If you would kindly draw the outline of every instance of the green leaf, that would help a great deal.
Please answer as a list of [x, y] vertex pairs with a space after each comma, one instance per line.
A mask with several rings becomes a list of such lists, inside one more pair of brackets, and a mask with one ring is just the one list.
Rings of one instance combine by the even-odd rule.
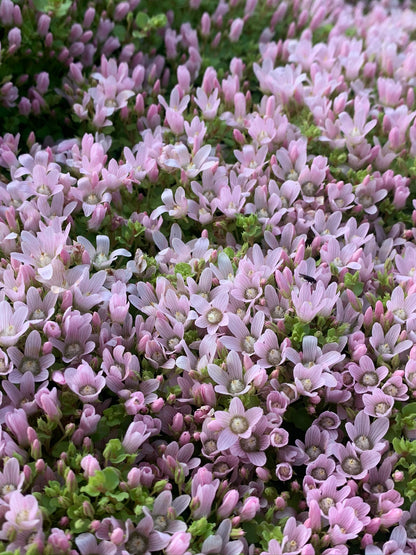
[[49, 7], [49, 1], [47, 0], [33, 0], [33, 4], [36, 10], [43, 12], [44, 12], [48, 11]]
[[136, 25], [137, 25], [139, 29], [143, 29], [147, 24], [149, 22], [149, 18], [147, 14], [144, 12], [138, 12], [135, 19]]
[[401, 411], [404, 416], [409, 416], [415, 414], [416, 414], [416, 402], [415, 402], [407, 404], [403, 407], [402, 411]]
[[191, 277], [196, 274], [195, 273], [190, 265], [186, 263], [179, 263], [175, 265], [175, 274], [179, 273], [181, 275], [185, 278], [190, 277]]
[[89, 479], [88, 485], [81, 488], [81, 491], [84, 492], [93, 497], [96, 497], [103, 493], [107, 491], [112, 491], [116, 489], [120, 481], [117, 471], [112, 467], [108, 467], [101, 471], [98, 471], [92, 476]]
[[109, 460], [113, 463], [119, 463], [125, 460], [128, 455], [126, 454], [122, 445], [119, 439], [112, 439], [108, 441], [103, 453], [105, 460]]

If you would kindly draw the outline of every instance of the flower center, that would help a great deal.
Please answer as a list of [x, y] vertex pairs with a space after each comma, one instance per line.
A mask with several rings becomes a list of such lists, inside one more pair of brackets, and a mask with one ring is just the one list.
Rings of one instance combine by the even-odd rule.
[[327, 479], [327, 472], [325, 468], [323, 467], [317, 467], [312, 470], [311, 474], [313, 478], [319, 481], [323, 481]]
[[245, 298], [251, 300], [256, 298], [258, 294], [258, 288], [254, 287], [250, 287], [245, 290]]
[[0, 335], [5, 336], [11, 336], [15, 335], [16, 331], [15, 326], [11, 325], [8, 325], [2, 330]]
[[334, 419], [328, 416], [326, 416], [320, 420], [320, 423], [323, 428], [328, 429], [334, 427], [335, 423]]
[[374, 409], [376, 414], [385, 414], [388, 410], [389, 409], [389, 405], [388, 404], [384, 402], [380, 402], [375, 405], [375, 409]]
[[175, 349], [178, 344], [179, 344], [180, 340], [178, 337], [174, 337], [170, 339], [167, 342], [168, 347], [172, 350]]
[[217, 445], [215, 440], [212, 439], [207, 441], [204, 444], [204, 448], [205, 452], [209, 455], [216, 451], [217, 449]]
[[140, 555], [146, 552], [148, 543], [146, 538], [145, 538], [136, 532], [133, 532], [129, 539], [125, 544], [126, 550], [130, 552], [133, 555]]
[[23, 509], [18, 512], [15, 518], [15, 522], [18, 524], [20, 524], [23, 522], [27, 521], [29, 518], [29, 511], [25, 509]]
[[271, 314], [272, 318], [277, 319], [279, 319], [284, 318], [285, 312], [284, 308], [279, 305], [278, 304], [271, 312]]
[[175, 314], [175, 318], [179, 323], [183, 324], [186, 320], [186, 315], [185, 315], [179, 311], [176, 311]]
[[259, 450], [258, 438], [253, 435], [246, 439], [240, 439], [239, 442], [242, 449], [246, 452], [254, 452]]
[[256, 340], [254, 337], [250, 336], [246, 336], [243, 341], [242, 347], [246, 353], [250, 354], [254, 352], [254, 345], [256, 341]]
[[51, 263], [51, 257], [48, 257], [50, 256], [43, 252], [42, 252], [38, 260], [38, 264], [40, 267], [44, 267]]
[[295, 181], [297, 180], [299, 176], [296, 170], [292, 169], [287, 173], [286, 178], [287, 180], [291, 180]]
[[362, 470], [362, 466], [360, 462], [357, 458], [353, 457], [346, 457], [348, 458], [344, 459], [341, 465], [342, 469], [348, 474], [352, 475], [356, 475], [360, 473]]
[[91, 204], [94, 205], [99, 203], [100, 201], [99, 197], [94, 193], [90, 193], [87, 197], [86, 202], [87, 204]]
[[244, 382], [238, 379], [235, 379], [230, 382], [228, 387], [228, 391], [233, 394], [237, 394], [244, 390], [245, 386]]
[[162, 515], [157, 515], [154, 520], [154, 529], [157, 531], [162, 532], [166, 529], [167, 525], [167, 518]]
[[213, 465], [213, 472], [219, 474], [223, 474], [227, 473], [230, 469], [229, 465], [225, 462], [218, 462]]
[[268, 352], [267, 357], [267, 362], [273, 365], [277, 365], [279, 364], [281, 360], [281, 356], [280, 352], [276, 349], [272, 349]]
[[207, 313], [207, 314], [206, 318], [210, 324], [219, 324], [223, 318], [223, 314], [219, 309], [215, 308], [211, 308]]
[[249, 429], [249, 424], [246, 418], [244, 417], [239, 416], [235, 416], [231, 419], [230, 424], [230, 428], [233, 433], [237, 434], [241, 434], [245, 432]]
[[390, 346], [386, 343], [381, 345], [380, 345], [378, 349], [379, 349], [380, 354], [391, 354], [392, 352]]
[[80, 394], [83, 395], [87, 396], [90, 395], [95, 395], [93, 394], [97, 393], [97, 389], [94, 386], [87, 384], [79, 389]]
[[309, 457], [311, 460], [315, 460], [322, 452], [322, 451], [319, 446], [313, 445], [306, 449], [306, 453]]
[[305, 378], [305, 379], [300, 380], [305, 391], [310, 392], [313, 386], [312, 382], [309, 378]]
[[378, 494], [383, 493], [386, 491], [386, 487], [382, 484], [381, 483], [374, 485], [371, 489], [372, 493]]
[[361, 435], [354, 440], [355, 445], [360, 449], [364, 451], [365, 450], [370, 450], [372, 447], [372, 443], [368, 437], [364, 435]]
[[416, 539], [416, 522], [412, 521], [408, 521], [405, 526], [407, 533], [408, 538], [412, 539]]
[[270, 216], [265, 208], [261, 208], [261, 209], [257, 211], [257, 214], [258, 218], [267, 218]]
[[285, 552], [289, 552], [290, 553], [294, 552], [298, 550], [298, 545], [296, 541], [294, 540], [290, 540], [285, 546]]
[[40, 194], [45, 195], [50, 195], [51, 192], [49, 188], [46, 184], [42, 184], [37, 188], [37, 192]]
[[82, 349], [79, 343], [74, 343], [68, 345], [65, 350], [65, 356], [68, 358], [73, 358], [77, 356], [81, 353]]
[[329, 509], [335, 505], [335, 503], [333, 499], [329, 497], [326, 497], [319, 501], [319, 505], [324, 514], [326, 515], [329, 513]]
[[389, 384], [384, 388], [384, 392], [388, 395], [395, 397], [398, 395], [399, 391], [397, 387], [393, 384]]
[[27, 372], [31, 372], [35, 376], [39, 374], [41, 369], [39, 361], [35, 359], [31, 358], [27, 358], [25, 357], [22, 362], [20, 366], [20, 372], [23, 374]]
[[100, 265], [106, 263], [108, 260], [107, 256], [104, 253], [100, 252], [102, 253], [97, 253], [97, 254], [94, 259], [94, 263], [97, 265]]
[[16, 489], [15, 485], [11, 484], [7, 484], [3, 486], [2, 490], [1, 490], [3, 495], [6, 495], [16, 490]]
[[38, 308], [34, 310], [31, 317], [33, 319], [45, 319], [46, 317], [46, 315], [44, 311], [39, 308]]
[[368, 195], [363, 195], [360, 199], [360, 204], [364, 207], [362, 208], [367, 208], [373, 205], [374, 201], [372, 196]]
[[406, 320], [406, 313], [404, 309], [403, 308], [399, 308], [392, 312], [396, 315], [396, 316], [402, 320]]
[[361, 380], [361, 384], [365, 386], [376, 386], [379, 381], [377, 373], [372, 371], [368, 371], [363, 374]]
[[311, 182], [308, 182], [302, 185], [302, 189], [303, 193], [307, 196], [314, 196], [316, 191], [316, 189], [315, 185]]

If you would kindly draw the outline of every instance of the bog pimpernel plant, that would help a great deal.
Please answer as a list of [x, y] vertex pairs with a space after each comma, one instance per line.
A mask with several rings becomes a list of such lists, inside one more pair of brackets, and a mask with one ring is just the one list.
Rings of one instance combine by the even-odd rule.
[[416, 554], [416, 12], [410, 1], [282, 0], [97, 0], [0, 0], [0, 553], [4, 555], [266, 555], [397, 555]]

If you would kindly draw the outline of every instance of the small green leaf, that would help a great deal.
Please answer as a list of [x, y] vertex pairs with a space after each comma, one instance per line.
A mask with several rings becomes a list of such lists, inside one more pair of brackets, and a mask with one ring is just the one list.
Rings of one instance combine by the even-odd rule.
[[138, 12], [135, 19], [136, 25], [137, 25], [139, 29], [143, 29], [147, 24], [149, 22], [149, 18], [147, 14], [144, 12]]

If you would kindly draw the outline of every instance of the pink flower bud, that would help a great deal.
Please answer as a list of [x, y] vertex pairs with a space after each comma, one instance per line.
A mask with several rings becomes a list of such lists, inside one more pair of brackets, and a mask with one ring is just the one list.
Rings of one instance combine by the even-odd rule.
[[38, 459], [35, 464], [35, 468], [37, 473], [43, 473], [46, 467], [45, 462], [43, 459]]
[[175, 532], [172, 537], [171, 541], [165, 549], [166, 555], [184, 555], [190, 544], [191, 538], [191, 534], [184, 532]]
[[83, 468], [84, 472], [84, 476], [85, 478], [89, 478], [90, 476], [94, 476], [95, 472], [101, 470], [100, 465], [97, 459], [92, 455], [86, 455], [81, 461], [81, 467]]
[[110, 536], [110, 540], [113, 544], [117, 545], [121, 545], [123, 543], [124, 537], [124, 533], [122, 529], [118, 527], [114, 529]]
[[229, 35], [229, 40], [232, 42], [237, 42], [240, 37], [243, 30], [244, 22], [241, 18], [236, 18], [232, 23], [230, 28]]
[[260, 480], [261, 480], [264, 482], [271, 480], [272, 476], [269, 470], [263, 467], [257, 467], [256, 470], [256, 474]]
[[186, 444], [190, 442], [191, 436], [189, 432], [188, 431], [184, 431], [181, 435], [178, 441], [180, 446], [186, 445]]
[[18, 27], [14, 27], [9, 31], [8, 35], [9, 49], [9, 53], [14, 52], [20, 47], [22, 38], [21, 35], [21, 31]]
[[255, 515], [256, 515], [260, 508], [260, 503], [258, 498], [253, 496], [249, 496], [245, 501], [240, 511], [240, 521], [248, 521], [254, 519]]
[[231, 515], [232, 512], [236, 506], [238, 502], [239, 498], [239, 494], [237, 490], [234, 489], [227, 492], [224, 497], [223, 501], [217, 512], [218, 516], [222, 519], [224, 519]]
[[209, 35], [211, 26], [211, 20], [209, 14], [205, 11], [201, 18], [201, 34], [203, 37], [207, 37]]
[[400, 482], [404, 480], [404, 472], [399, 470], [395, 470], [393, 474], [393, 478], [396, 482]]

